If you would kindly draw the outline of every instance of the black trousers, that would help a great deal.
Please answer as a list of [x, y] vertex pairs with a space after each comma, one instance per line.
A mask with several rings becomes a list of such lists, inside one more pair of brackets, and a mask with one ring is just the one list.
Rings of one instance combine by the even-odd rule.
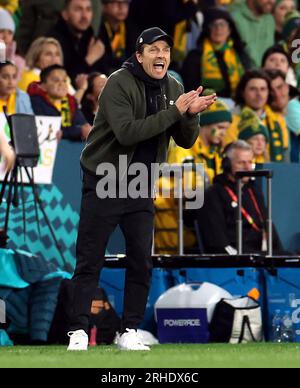
[[99, 199], [96, 194], [97, 178], [84, 173], [82, 198], [80, 219], [76, 251], [77, 263], [72, 282], [72, 300], [70, 308], [71, 314], [71, 324], [70, 331], [82, 329], [88, 331], [91, 306], [92, 301], [99, 283], [100, 273], [105, 261], [105, 253], [109, 238], [118, 224], [125, 236], [126, 246], [127, 264], [124, 295], [124, 309], [122, 323], [122, 329], [129, 328], [134, 329], [138, 327], [143, 319], [151, 281], [152, 263], [151, 255], [153, 236], [154, 212], [153, 199]]

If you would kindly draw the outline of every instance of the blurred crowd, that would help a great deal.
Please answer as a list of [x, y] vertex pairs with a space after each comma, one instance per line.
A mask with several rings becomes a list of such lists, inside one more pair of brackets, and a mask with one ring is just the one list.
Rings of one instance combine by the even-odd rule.
[[[136, 40], [141, 31], [149, 27], [158, 26], [172, 36], [174, 40], [170, 73], [189, 91], [202, 85], [206, 94], [216, 92], [219, 98], [200, 118], [201, 128], [197, 142], [191, 150], [183, 150], [174, 144], [170, 149], [169, 162], [180, 163], [192, 159], [198, 163], [204, 163], [207, 187], [212, 185], [216, 177], [224, 172], [223, 160], [226, 147], [234, 142], [238, 142], [237, 153], [251, 151], [251, 158], [256, 163], [281, 162], [299, 162], [300, 106], [300, 18], [298, 0], [55, 0], [0, 0], [0, 40], [5, 41], [7, 61], [0, 64], [0, 111], [5, 105], [9, 114], [26, 113], [62, 117], [62, 125], [58, 137], [77, 141], [83, 141], [89, 133], [98, 107], [98, 97], [111, 73], [120, 68], [124, 62], [135, 50]], [[178, 241], [173, 241], [169, 230], [177, 230], [176, 216], [168, 216], [166, 209], [176, 210], [176, 204], [157, 200], [157, 208], [164, 211], [157, 215], [156, 226], [163, 231], [162, 237], [157, 238], [157, 248], [161, 245], [175, 247]], [[225, 242], [218, 250], [223, 250]]]

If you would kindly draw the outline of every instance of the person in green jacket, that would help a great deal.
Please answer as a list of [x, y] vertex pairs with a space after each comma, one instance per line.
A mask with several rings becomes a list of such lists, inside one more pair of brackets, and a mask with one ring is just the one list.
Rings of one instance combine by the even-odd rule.
[[275, 5], [275, 0], [241, 0], [234, 3], [230, 6], [230, 12], [242, 39], [246, 44], [246, 50], [253, 62], [253, 67], [260, 67], [262, 58], [265, 51], [270, 47], [274, 45], [275, 35], [275, 23], [273, 15], [271, 14]]
[[[142, 342], [136, 331], [143, 319], [151, 280], [152, 261], [151, 256], [154, 218], [153, 187], [143, 190], [143, 196], [135, 196], [134, 190], [138, 185], [147, 188], [154, 163], [161, 163], [166, 161], [171, 136], [180, 147], [191, 148], [199, 135], [199, 113], [207, 108], [215, 102], [217, 96], [201, 96], [203, 88], [184, 93], [182, 85], [167, 73], [171, 58], [172, 38], [159, 28], [155, 27], [142, 32], [136, 43], [136, 53], [117, 71], [110, 76], [99, 98], [99, 108], [91, 131], [81, 157], [81, 165], [83, 169], [83, 192], [77, 246], [77, 263], [73, 279], [72, 317], [71, 317], [69, 350], [88, 350], [88, 327], [91, 303], [98, 285], [100, 271], [104, 265], [106, 248], [109, 237], [119, 224], [126, 240], [127, 267], [124, 298], [124, 309], [121, 332], [117, 339], [117, 345], [122, 350], [150, 350]], [[144, 174], [143, 179], [138, 179]]]
[[[56, 23], [65, 5], [66, 0], [57, 0], [53, 1], [47, 0], [20, 0], [20, 7], [22, 15], [17, 35], [18, 52], [23, 55], [25, 55], [31, 44], [35, 39], [42, 36], [46, 36]], [[96, 36], [98, 33], [101, 21], [101, 14], [102, 4], [100, 0], [91, 0], [93, 9], [93, 20], [92, 24]]]

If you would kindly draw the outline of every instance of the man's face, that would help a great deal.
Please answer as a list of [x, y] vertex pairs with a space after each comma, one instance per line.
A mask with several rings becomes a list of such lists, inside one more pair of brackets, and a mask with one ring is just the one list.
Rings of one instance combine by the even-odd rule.
[[108, 4], [103, 4], [103, 14], [108, 18], [106, 19], [111, 20], [114, 22], [122, 22], [126, 20], [128, 16], [129, 13], [130, 1], [126, 0], [112, 0], [107, 3]]
[[209, 142], [213, 145], [218, 145], [222, 144], [222, 142], [228, 129], [230, 125], [230, 123], [228, 122], [221, 122], [223, 123], [213, 124], [209, 126], [210, 130]]
[[248, 140], [248, 142], [251, 146], [255, 157], [262, 156], [265, 154], [267, 146], [267, 142], [265, 136], [261, 134], [259, 134], [252, 137]]
[[144, 70], [151, 78], [158, 79], [163, 79], [167, 72], [171, 59], [171, 49], [166, 41], [161, 40], [149, 45], [145, 45], [143, 53], [137, 53], [137, 60], [142, 66]]
[[62, 99], [66, 97], [68, 92], [68, 77], [66, 72], [67, 71], [58, 69], [53, 71], [49, 74], [47, 79], [46, 82], [41, 85], [43, 89], [51, 98], [56, 99]]
[[271, 90], [273, 99], [271, 104], [275, 111], [282, 111], [287, 107], [289, 100], [289, 87], [287, 83], [280, 77], [277, 77], [277, 78], [271, 81]]
[[[232, 169], [231, 171], [233, 178], [237, 172], [240, 171], [244, 171], [246, 172], [253, 171], [253, 160], [254, 156], [253, 151], [249, 150], [235, 150], [233, 156], [231, 163]], [[243, 178], [242, 182], [245, 183], [249, 182], [249, 178]]]
[[245, 101], [245, 105], [251, 108], [256, 111], [257, 110], [263, 109], [264, 107], [267, 103], [269, 95], [269, 89], [266, 80], [258, 78], [253, 78], [247, 83], [243, 96]]
[[3, 68], [0, 72], [0, 93], [1, 97], [7, 97], [11, 94], [15, 92], [17, 87], [17, 69], [16, 67], [12, 65], [8, 65]]
[[258, 13], [263, 14], [267, 14], [272, 13], [275, 5], [275, 0], [254, 0], [254, 4], [256, 9]]
[[63, 11], [62, 15], [65, 21], [76, 31], [83, 32], [87, 30], [91, 25], [93, 14], [91, 0], [72, 0], [67, 9]]

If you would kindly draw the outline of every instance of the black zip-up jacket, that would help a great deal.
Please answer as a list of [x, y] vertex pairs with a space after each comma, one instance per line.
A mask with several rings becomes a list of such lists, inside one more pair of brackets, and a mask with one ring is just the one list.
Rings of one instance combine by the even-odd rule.
[[199, 115], [181, 115], [175, 104], [176, 100], [183, 92], [183, 86], [168, 74], [166, 81], [162, 86], [161, 94], [163, 99], [161, 110], [154, 114], [147, 115], [147, 105], [145, 83], [140, 79], [134, 76], [131, 71], [126, 68], [122, 68], [110, 76], [104, 89], [99, 99], [99, 107], [92, 130], [87, 140], [86, 146], [82, 153], [81, 162], [83, 169], [95, 175], [99, 163], [111, 163], [119, 170], [119, 155], [126, 155], [130, 164], [139, 144], [152, 138], [158, 136], [158, 146], [156, 162], [161, 163], [166, 161], [170, 138], [173, 137], [176, 143], [183, 148], [191, 148], [199, 135]]

